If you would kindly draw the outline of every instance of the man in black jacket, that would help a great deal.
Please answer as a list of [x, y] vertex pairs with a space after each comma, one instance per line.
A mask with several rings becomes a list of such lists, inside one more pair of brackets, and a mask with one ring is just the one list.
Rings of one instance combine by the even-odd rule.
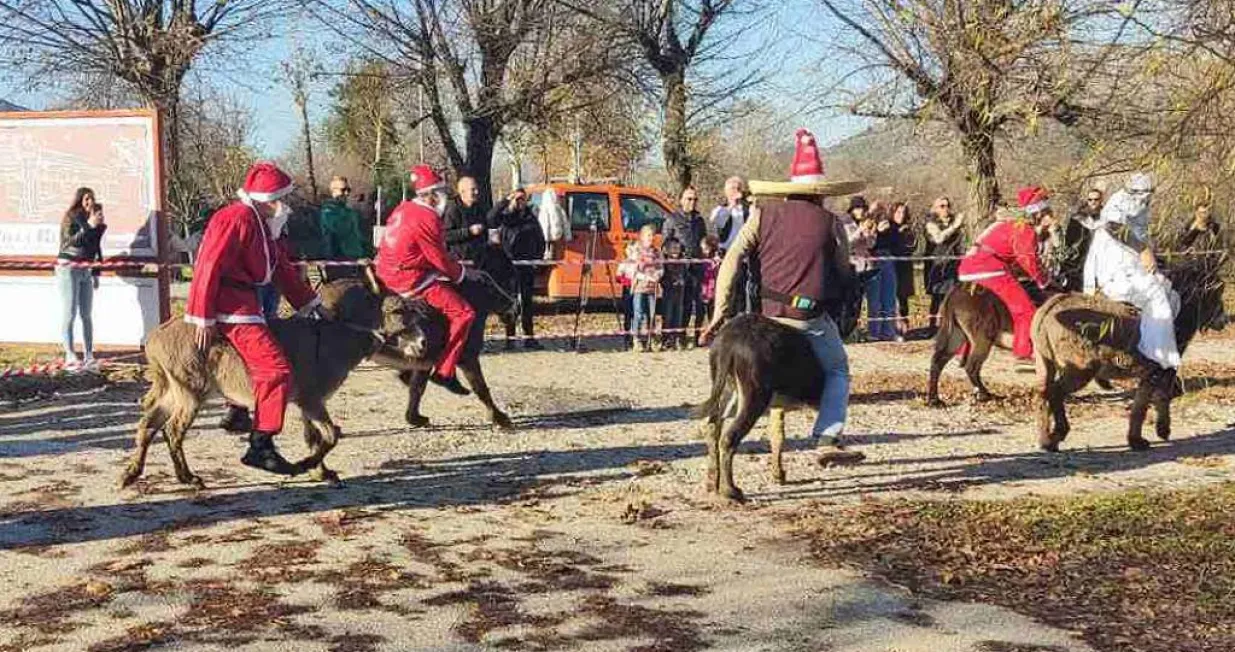
[[[538, 220], [529, 207], [525, 190], [517, 189], [493, 207], [488, 216], [488, 223], [501, 228], [501, 246], [512, 261], [534, 261], [542, 259], [546, 245], [546, 240]], [[533, 299], [536, 267], [528, 265], [516, 265], [515, 272], [519, 296], [525, 349], [539, 350], [543, 348], [533, 335]], [[506, 320], [506, 349], [513, 348], [512, 339], [515, 335], [516, 325], [513, 320]]]
[[[695, 187], [689, 186], [683, 190], [680, 199], [680, 210], [669, 216], [662, 227], [663, 242], [674, 240], [682, 243], [684, 257], [697, 260], [703, 258], [702, 241], [708, 234], [707, 220], [698, 212], [699, 193]], [[708, 318], [701, 294], [704, 268], [702, 264], [689, 264], [686, 269], [682, 311], [683, 320], [681, 326], [686, 328], [691, 326], [693, 317], [694, 337], [688, 339], [682, 336], [689, 346], [697, 341], [700, 330], [705, 325]]]
[[444, 235], [448, 249], [453, 256], [462, 261], [471, 261], [476, 259], [486, 243], [486, 223], [484, 209], [478, 201], [479, 191], [475, 178], [465, 176], [460, 178], [456, 185], [457, 199], [449, 203], [443, 214]]

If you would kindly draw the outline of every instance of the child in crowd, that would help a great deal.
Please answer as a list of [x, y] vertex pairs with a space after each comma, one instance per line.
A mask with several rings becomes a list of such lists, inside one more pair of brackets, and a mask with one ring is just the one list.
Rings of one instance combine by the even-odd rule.
[[[663, 313], [662, 328], [664, 332], [662, 339], [664, 349], [685, 349], [685, 334], [683, 330], [685, 326], [684, 314], [688, 269], [685, 264], [665, 264], [661, 284]], [[685, 249], [682, 242], [672, 237], [662, 244], [665, 260], [683, 260], [685, 256]]]
[[624, 337], [626, 347], [631, 348], [633, 344], [632, 330], [631, 330], [633, 314], [633, 298], [632, 289], [637, 265], [638, 249], [638, 241], [630, 241], [624, 249], [624, 259], [617, 267], [617, 276], [621, 289], [622, 330], [626, 333]]
[[[656, 229], [654, 225], [646, 224], [640, 231], [639, 242], [635, 252], [632, 291], [633, 314], [631, 332], [637, 346], [644, 352], [650, 351], [656, 311], [656, 299], [664, 269], [661, 256], [654, 243]], [[646, 324], [646, 339], [639, 340], [641, 328]]]
[[[707, 261], [703, 265], [701, 288], [701, 298], [704, 303], [707, 319], [711, 319], [715, 301], [716, 283], [718, 273], [722, 260], [719, 247], [719, 241], [716, 236], [708, 235], [701, 241], [702, 257]], [[696, 327], [695, 337], [697, 343], [699, 334]]]

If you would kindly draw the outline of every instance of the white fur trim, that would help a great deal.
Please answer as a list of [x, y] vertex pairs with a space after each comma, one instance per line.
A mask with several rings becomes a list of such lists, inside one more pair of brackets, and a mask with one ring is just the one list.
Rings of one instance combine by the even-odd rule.
[[217, 315], [217, 322], [227, 324], [263, 324], [267, 322], [261, 314], [237, 314], [221, 313]]
[[216, 321], [215, 319], [208, 319], [185, 314], [183, 318], [185, 322], [200, 327], [209, 327], [214, 325]]
[[974, 281], [994, 278], [1006, 275], [1006, 271], [992, 271], [988, 272], [979, 272], [971, 274], [958, 275], [958, 280], [963, 281]]
[[275, 201], [290, 194], [295, 188], [294, 184], [289, 184], [286, 186], [271, 193], [249, 192], [243, 190], [239, 191], [242, 192], [253, 201], [266, 202], [270, 202]]
[[815, 174], [813, 175], [801, 175], [791, 176], [790, 181], [792, 183], [818, 183], [826, 181], [824, 174]]
[[1024, 208], [1025, 212], [1030, 214], [1037, 213], [1042, 211], [1050, 206], [1049, 200], [1044, 199], [1028, 205]]
[[433, 284], [439, 281], [446, 279], [439, 274], [434, 273], [427, 276], [419, 283], [410, 290], [408, 292], [400, 294], [401, 297], [406, 298], [414, 298]]
[[415, 189], [415, 194], [418, 196], [429, 194], [446, 188], [446, 184], [444, 182], [440, 182], [435, 185], [416, 190]]

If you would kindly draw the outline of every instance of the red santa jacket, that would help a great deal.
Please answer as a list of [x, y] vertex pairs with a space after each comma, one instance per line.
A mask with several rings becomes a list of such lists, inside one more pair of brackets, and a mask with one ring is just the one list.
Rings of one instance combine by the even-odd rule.
[[388, 220], [384, 236], [375, 259], [376, 275], [386, 287], [397, 294], [408, 296], [419, 294], [436, 281], [459, 283], [465, 274], [463, 266], [448, 253], [439, 216], [433, 208], [415, 201], [404, 201], [397, 207]]
[[1039, 287], [1044, 287], [1048, 281], [1039, 264], [1037, 235], [1031, 223], [1015, 219], [994, 221], [976, 240], [974, 244], [966, 254], [959, 267], [959, 280], [972, 281], [996, 277], [1011, 273], [1014, 264], [1024, 270]]
[[200, 326], [208, 326], [217, 323], [265, 323], [256, 291], [257, 284], [273, 283], [296, 309], [304, 309], [320, 301], [289, 260], [285, 249], [271, 237], [264, 222], [252, 208], [239, 200], [215, 213], [209, 221], [199, 248], [185, 314], [185, 321]]

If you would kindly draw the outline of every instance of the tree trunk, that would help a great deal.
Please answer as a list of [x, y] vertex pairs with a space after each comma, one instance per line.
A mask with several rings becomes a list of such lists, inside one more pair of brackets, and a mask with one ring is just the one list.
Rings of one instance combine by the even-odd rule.
[[302, 122], [302, 137], [304, 138], [308, 181], [309, 187], [311, 194], [310, 198], [311, 202], [316, 203], [318, 196], [318, 186], [316, 177], [310, 126], [309, 119], [307, 112], [307, 98], [302, 95], [296, 99], [296, 102]]
[[691, 184], [693, 179], [693, 169], [689, 154], [689, 138], [687, 120], [687, 89], [685, 79], [684, 65], [677, 70], [660, 75], [664, 89], [664, 103], [662, 107], [664, 115], [663, 154], [666, 168], [671, 180], [676, 183], [679, 192]]
[[975, 214], [970, 217], [978, 219], [970, 224], [982, 223], [992, 214], [1001, 197], [997, 174], [997, 166], [995, 154], [995, 135], [992, 131], [978, 129], [962, 135], [962, 146], [968, 169], [967, 179], [970, 190], [970, 205]]
[[478, 117], [465, 120], [466, 134], [466, 158], [464, 168], [456, 171], [461, 175], [467, 175], [476, 178], [480, 199], [486, 210], [492, 205], [493, 193], [491, 174], [492, 162], [497, 142], [499, 128], [491, 117]]

